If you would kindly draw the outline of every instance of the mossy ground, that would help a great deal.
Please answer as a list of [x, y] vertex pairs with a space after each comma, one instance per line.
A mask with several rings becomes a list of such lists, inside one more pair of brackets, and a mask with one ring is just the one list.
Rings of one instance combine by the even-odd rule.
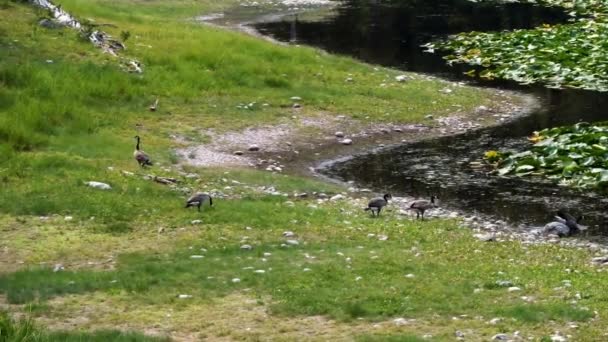
[[[388, 210], [383, 218], [373, 219], [360, 209], [366, 200], [318, 201], [312, 192], [337, 193], [345, 189], [307, 178], [241, 169], [182, 168], [172, 155], [172, 134], [190, 134], [205, 128], [227, 131], [275, 122], [291, 115], [290, 96], [304, 98], [303, 115], [338, 113], [369, 122], [418, 123], [426, 114], [447, 115], [456, 104], [469, 109], [492, 102], [493, 91], [462, 87], [449, 95], [439, 92], [447, 83], [414, 75], [407, 83], [393, 82], [398, 71], [362, 64], [347, 58], [330, 56], [310, 48], [276, 46], [250, 37], [200, 25], [188, 20], [194, 15], [226, 6], [229, 2], [201, 1], [94, 1], [65, 0], [62, 6], [78, 17], [116, 25], [107, 29], [117, 36], [122, 29], [131, 32], [125, 54], [144, 63], [143, 75], [124, 73], [116, 60], [77, 38], [72, 30], [47, 31], [36, 26], [40, 13], [29, 6], [13, 1], [0, 1], [0, 62], [0, 183], [0, 254], [2, 307], [14, 316], [32, 318], [36, 323], [1, 317], [0, 336], [6, 340], [122, 340], [119, 331], [140, 331], [126, 340], [145, 340], [144, 334], [183, 340], [381, 340], [418, 341], [427, 333], [437, 340], [451, 340], [458, 329], [472, 340], [485, 340], [499, 332], [515, 332], [539, 339], [558, 330], [585, 341], [604, 340], [607, 308], [606, 273], [588, 264], [590, 252], [551, 246], [525, 246], [517, 242], [481, 243], [455, 221], [433, 220], [417, 223]], [[219, 194], [213, 207], [200, 212], [183, 209], [184, 193], [144, 178], [148, 174], [178, 178], [180, 186]], [[139, 170], [131, 155], [135, 133], [144, 137], [145, 148], [158, 164], [150, 170]], [[497, 280], [509, 280], [522, 289], [516, 293], [495, 285]], [[107, 182], [113, 189], [105, 191], [84, 186], [90, 180]], [[289, 245], [281, 234], [293, 230], [299, 245]], [[150, 113], [146, 107], [158, 96], [161, 109]], [[238, 110], [238, 104], [253, 102], [270, 105]], [[408, 324], [396, 325], [392, 319], [406, 317]], [[504, 319], [495, 325], [485, 323], [496, 316]], [[269, 186], [288, 196], [269, 194]], [[54, 264], [62, 264], [65, 270], [53, 272]], [[308, 199], [295, 195], [306, 191]], [[253, 250], [240, 249], [248, 243]]]

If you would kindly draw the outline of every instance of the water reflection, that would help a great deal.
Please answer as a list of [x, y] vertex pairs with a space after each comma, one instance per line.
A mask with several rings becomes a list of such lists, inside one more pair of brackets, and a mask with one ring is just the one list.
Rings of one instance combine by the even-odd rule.
[[297, 16], [286, 16], [281, 21], [259, 23], [254, 26], [261, 32], [283, 41], [295, 41], [304, 44], [317, 46], [334, 53], [350, 55], [365, 61], [421, 72], [453, 72], [438, 55], [424, 53], [420, 46], [436, 38], [467, 31], [495, 31], [534, 27], [546, 23], [566, 22], [568, 16], [560, 9], [515, 3], [492, 4], [488, 2], [484, 3], [475, 3], [465, 0], [359, 1], [344, 1], [335, 11], [335, 15], [324, 20], [314, 22], [298, 20]]

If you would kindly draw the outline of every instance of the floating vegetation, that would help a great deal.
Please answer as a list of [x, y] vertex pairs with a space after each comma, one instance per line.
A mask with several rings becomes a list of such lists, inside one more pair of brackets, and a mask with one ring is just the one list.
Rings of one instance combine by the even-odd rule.
[[[513, 80], [521, 84], [543, 83], [550, 88], [574, 88], [599, 91], [608, 91], [608, 43], [605, 38], [608, 34], [608, 2], [596, 0], [523, 0], [519, 2], [536, 3], [546, 6], [561, 6], [573, 17], [572, 23], [560, 25], [543, 25], [534, 29], [505, 32], [472, 32], [458, 34], [446, 40], [433, 42], [426, 44], [427, 52], [442, 51], [449, 53], [444, 58], [449, 64], [460, 63], [484, 67], [479, 73], [480, 77], [489, 79], [500, 78]], [[477, 75], [477, 70], [472, 70], [468, 73], [471, 77]]]
[[490, 151], [486, 152], [485, 157], [486, 161], [495, 165], [496, 171], [499, 175], [513, 174], [517, 176], [537, 175], [544, 176], [557, 182], [561, 185], [566, 185], [584, 188], [599, 188], [606, 189], [608, 185], [608, 121], [595, 125], [591, 125], [587, 123], [581, 123], [571, 126], [553, 128], [534, 133], [529, 139], [533, 144], [530, 150], [513, 154]]

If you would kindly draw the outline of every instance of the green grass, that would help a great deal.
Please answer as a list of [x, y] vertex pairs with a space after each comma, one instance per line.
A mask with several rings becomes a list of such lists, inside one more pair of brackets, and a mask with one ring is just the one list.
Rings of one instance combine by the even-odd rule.
[[[148, 331], [151, 327], [168, 335], [208, 334], [208, 338], [256, 339], [229, 323], [255, 327], [271, 322], [259, 336], [280, 338], [301, 326], [327, 333], [317, 339], [418, 340], [424, 330], [446, 341], [461, 325], [479, 330], [478, 339], [490, 338], [497, 329], [518, 329], [540, 337], [573, 320], [582, 326], [576, 335], [593, 341], [607, 325], [603, 319], [591, 321], [595, 310], [603, 317], [608, 310], [605, 274], [588, 265], [590, 253], [553, 246], [523, 246], [516, 242], [480, 243], [454, 221], [413, 222], [387, 211], [386, 216], [375, 220], [361, 210], [365, 201], [318, 202], [312, 193], [337, 194], [345, 189], [307, 178], [251, 170], [184, 168], [200, 178], [187, 178], [174, 163], [172, 134], [181, 134], [202, 142], [211, 139], [195, 133], [210, 128], [220, 132], [280, 122], [293, 115], [290, 96], [303, 97], [301, 116], [344, 114], [364, 122], [419, 122], [426, 114], [447, 115], [457, 103], [465, 110], [494, 101], [491, 91], [458, 86], [450, 95], [438, 91], [449, 84], [413, 75], [413, 80], [401, 84], [393, 80], [399, 72], [325, 54], [310, 48], [276, 46], [244, 35], [199, 25], [188, 20], [198, 13], [214, 11], [234, 2], [194, 1], [104, 1], [65, 0], [62, 5], [79, 17], [116, 25], [107, 29], [116, 36], [122, 29], [132, 33], [125, 56], [143, 61], [144, 75], [121, 72], [117, 59], [103, 54], [68, 30], [47, 31], [35, 25], [40, 12], [14, 1], [0, 3], [0, 61], [0, 247], [0, 301], [16, 316], [26, 314], [52, 328], [76, 317], [88, 318], [79, 328], [89, 332], [110, 327], [127, 331]], [[4, 315], [0, 324], [14, 336], [29, 334], [33, 340], [144, 340], [144, 336], [112, 332], [52, 333], [27, 321], [15, 321]], [[183, 208], [185, 192], [143, 178], [147, 173], [179, 178], [178, 187], [217, 193], [213, 208], [204, 207], [202, 213]], [[150, 170], [139, 170], [132, 156], [134, 134], [143, 136], [143, 147], [158, 164]], [[390, 322], [396, 317], [417, 318], [420, 323], [397, 329]], [[512, 280], [523, 292], [514, 294], [495, 284], [498, 279]], [[296, 231], [299, 246], [285, 247], [284, 230]], [[107, 182], [113, 189], [106, 191], [89, 188], [83, 183], [93, 180]], [[506, 319], [499, 327], [488, 326], [485, 321], [497, 315]], [[161, 109], [153, 113], [146, 109], [158, 95]], [[391, 324], [380, 336], [372, 324]], [[566, 279], [572, 280], [572, 287], [554, 291]], [[252, 109], [237, 109], [238, 104], [256, 102]], [[52, 272], [54, 263], [65, 264], [65, 271]], [[276, 196], [264, 191], [272, 186], [283, 195]], [[387, 234], [385, 242], [367, 234]], [[239, 249], [243, 243], [253, 245], [251, 252]], [[239, 309], [253, 299], [254, 309]], [[471, 318], [457, 322], [451, 317], [463, 315]], [[531, 304], [521, 299], [523, 295], [536, 298]], [[191, 294], [193, 298], [179, 299], [178, 294]], [[295, 340], [316, 337], [291, 335]], [[293, 196], [306, 191], [307, 199]], [[260, 307], [265, 317], [254, 316]], [[578, 271], [566, 275], [564, 268]], [[203, 259], [189, 258], [202, 253]]]
[[92, 333], [78, 332], [50, 332], [43, 330], [36, 326], [32, 320], [28, 319], [23, 319], [17, 320], [13, 319], [5, 312], [0, 312], [0, 341], [7, 342], [50, 342], [54, 341], [71, 342], [145, 342], [156, 342], [169, 341], [164, 338], [154, 338], [135, 333], [114, 331], [97, 331]]

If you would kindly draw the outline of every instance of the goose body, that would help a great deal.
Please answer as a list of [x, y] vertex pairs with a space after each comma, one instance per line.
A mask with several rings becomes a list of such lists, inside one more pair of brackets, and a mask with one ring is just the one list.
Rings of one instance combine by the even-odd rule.
[[384, 207], [389, 204], [388, 203], [389, 199], [393, 198], [390, 194], [386, 194], [382, 197], [378, 197], [371, 199], [368, 203], [368, 207], [364, 209], [364, 210], [373, 212], [372, 213], [373, 216], [375, 211], [377, 214], [375, 215], [379, 216], [382, 209]]
[[543, 230], [545, 234], [554, 234], [560, 237], [565, 237], [570, 236], [576, 234], [582, 230], [588, 228], [578, 223], [582, 220], [582, 217], [576, 218], [563, 210], [559, 210], [553, 221], [546, 224]]
[[137, 140], [135, 151], [134, 150], [133, 155], [135, 159], [139, 164], [142, 167], [148, 166], [152, 166], [153, 164], [149, 157], [145, 152], [140, 149], [140, 137], [138, 136], [134, 136]]
[[187, 199], [185, 208], [193, 207], [195, 206], [197, 207], [199, 212], [200, 212], [202, 204], [208, 199], [211, 207], [213, 204], [212, 197], [208, 194], [207, 193], [197, 192], [197, 193], [193, 195]]
[[409, 209], [411, 210], [415, 210], [416, 212], [417, 218], [419, 218], [424, 219], [424, 215], [425, 211], [429, 209], [436, 208], [437, 206], [435, 202], [436, 198], [436, 196], [431, 196], [430, 200], [417, 200], [411, 203]]

